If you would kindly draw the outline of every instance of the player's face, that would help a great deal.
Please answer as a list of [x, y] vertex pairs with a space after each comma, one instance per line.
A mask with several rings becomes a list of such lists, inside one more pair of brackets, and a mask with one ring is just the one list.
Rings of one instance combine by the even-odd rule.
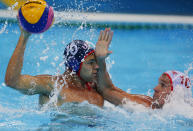
[[90, 55], [86, 57], [86, 58], [82, 65], [80, 72], [80, 77], [87, 82], [97, 81], [96, 80], [99, 66], [97, 65], [96, 60], [94, 53]]
[[155, 108], [162, 108], [165, 103], [166, 100], [168, 96], [171, 92], [171, 85], [170, 80], [167, 75], [163, 74], [162, 74], [159, 79], [158, 85], [154, 88], [153, 102], [152, 107]]

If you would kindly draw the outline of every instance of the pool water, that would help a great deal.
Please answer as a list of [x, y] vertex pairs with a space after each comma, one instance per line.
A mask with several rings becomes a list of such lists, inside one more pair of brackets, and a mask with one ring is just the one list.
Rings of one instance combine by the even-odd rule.
[[[177, 101], [166, 106], [161, 110], [149, 110], [140, 106], [132, 107], [128, 104], [124, 108], [120, 107], [116, 107], [106, 101], [104, 108], [99, 108], [86, 102], [80, 103], [67, 103], [59, 108], [46, 108], [39, 109], [38, 102], [38, 95], [28, 96], [22, 94], [6, 86], [4, 82], [4, 78], [8, 62], [16, 46], [20, 33], [18, 25], [14, 23], [5, 23], [0, 23], [0, 71], [1, 75], [0, 80], [0, 130], [4, 131], [15, 130], [13, 131], [30, 130], [42, 131], [47, 130], [53, 131], [66, 130], [140, 130], [159, 130], [168, 131], [172, 130], [187, 131], [193, 130], [193, 107], [185, 103]], [[193, 29], [151, 29], [147, 30], [142, 28], [134, 30], [113, 29], [114, 33], [113, 39], [110, 48], [113, 52], [107, 61], [111, 77], [115, 85], [125, 91], [136, 94], [153, 95], [153, 89], [158, 82], [158, 78], [164, 71], [171, 70], [177, 70], [188, 73], [193, 84]], [[101, 28], [96, 28], [77, 26], [69, 26], [55, 25], [44, 33], [31, 36], [26, 48], [22, 73], [31, 75], [46, 74], [56, 75], [58, 73], [63, 73], [65, 69], [63, 63], [63, 52], [65, 45], [75, 39], [81, 39], [96, 43]]]

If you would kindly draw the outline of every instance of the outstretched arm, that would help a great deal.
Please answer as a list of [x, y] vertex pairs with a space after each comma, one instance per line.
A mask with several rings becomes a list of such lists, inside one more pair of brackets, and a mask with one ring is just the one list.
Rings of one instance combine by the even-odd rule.
[[[21, 69], [22, 71], [24, 53], [26, 46], [28, 40], [31, 34], [21, 29], [21, 34], [19, 40], [12, 56], [9, 62], [6, 73], [5, 80], [6, 85], [18, 90], [26, 94], [33, 94], [42, 93], [49, 94], [49, 93], [51, 90], [51, 84], [49, 84], [51, 77], [49, 76], [35, 76], [25, 75], [21, 75]], [[46, 85], [48, 86], [45, 86]], [[42, 88], [43, 87], [45, 88]]]
[[113, 36], [113, 32], [109, 29], [105, 29], [105, 30], [100, 32], [100, 35], [98, 41], [96, 45], [96, 49], [95, 53], [98, 66], [99, 66], [98, 79], [97, 81], [98, 85], [97, 89], [104, 98], [105, 99], [110, 102], [116, 105], [120, 105], [123, 104], [123, 101], [125, 98], [133, 102], [135, 102], [139, 104], [141, 104], [147, 107], [150, 107], [151, 105], [152, 98], [147, 96], [141, 95], [139, 95], [129, 94], [122, 90], [114, 86], [108, 72], [107, 73], [105, 58], [113, 52], [108, 50], [108, 49], [111, 42]]

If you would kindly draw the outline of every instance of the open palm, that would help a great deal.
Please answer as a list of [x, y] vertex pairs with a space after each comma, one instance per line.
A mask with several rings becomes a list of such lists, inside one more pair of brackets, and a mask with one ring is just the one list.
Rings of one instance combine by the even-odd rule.
[[107, 28], [103, 31], [101, 31], [96, 45], [95, 54], [98, 59], [105, 59], [108, 55], [112, 53], [113, 52], [108, 50], [108, 49], [112, 39], [113, 35], [113, 33], [110, 28]]

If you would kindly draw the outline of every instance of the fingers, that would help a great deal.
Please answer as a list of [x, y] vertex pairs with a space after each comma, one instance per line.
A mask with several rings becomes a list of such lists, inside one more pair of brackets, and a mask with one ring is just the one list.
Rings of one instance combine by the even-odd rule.
[[106, 35], [104, 39], [106, 41], [108, 41], [109, 36], [109, 32], [110, 33], [108, 28], [104, 29], [106, 30]]
[[106, 41], [107, 31], [105, 28], [104, 33], [104, 34], [102, 39]]
[[108, 40], [109, 44], [112, 40], [113, 34], [112, 30], [109, 34]]
[[101, 40], [108, 41], [110, 43], [112, 39], [113, 35], [113, 33], [110, 28], [105, 28], [105, 29], [103, 32], [101, 29], [100, 34], [98, 40], [99, 41], [103, 41]]
[[108, 41], [112, 39], [112, 34], [113, 36], [111, 29], [109, 28], [105, 28], [105, 30], [103, 32], [102, 40]]
[[100, 35], [99, 36], [98, 41], [101, 41], [103, 36], [103, 31], [100, 31]]
[[105, 28], [105, 29], [104, 33], [105, 31], [104, 39], [102, 40], [108, 41], [109, 36], [110, 32], [111, 29], [109, 28]]

